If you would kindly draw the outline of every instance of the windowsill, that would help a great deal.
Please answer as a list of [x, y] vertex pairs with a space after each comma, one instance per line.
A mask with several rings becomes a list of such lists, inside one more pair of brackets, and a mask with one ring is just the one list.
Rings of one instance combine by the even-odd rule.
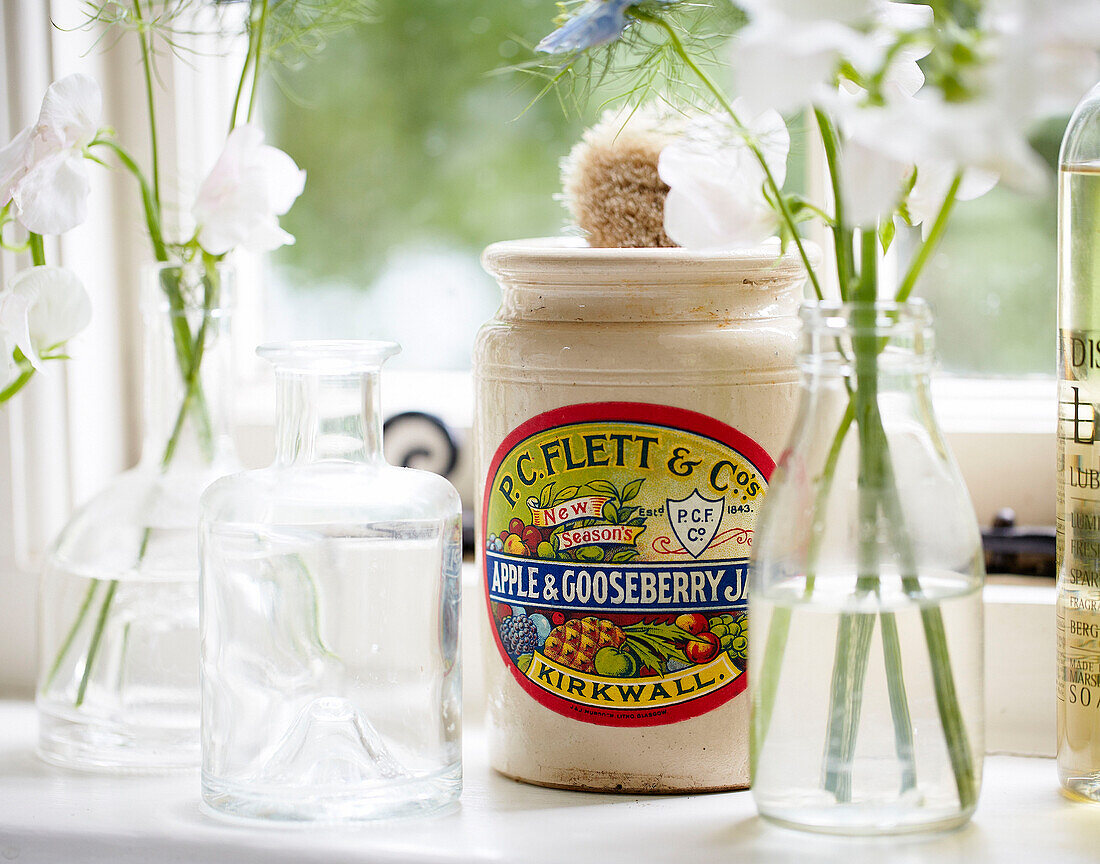
[[[484, 599], [474, 566], [464, 567], [465, 789], [460, 807], [439, 817], [388, 822], [364, 828], [291, 830], [225, 823], [201, 812], [198, 801], [199, 780], [195, 771], [162, 776], [119, 776], [66, 772], [40, 762], [33, 752], [36, 722], [31, 702], [0, 702], [0, 858], [34, 862], [97, 862], [123, 864], [167, 860], [236, 864], [306, 864], [326, 862], [560, 861], [578, 853], [593, 861], [694, 861], [767, 860], [772, 862], [846, 859], [855, 864], [882, 860], [882, 841], [821, 837], [778, 829], [758, 819], [749, 792], [675, 797], [604, 796], [543, 789], [509, 781], [489, 770], [479, 708], [485, 699], [477, 650]], [[978, 811], [971, 825], [946, 835], [889, 840], [891, 853], [920, 860], [1048, 861], [1056, 837], [1060, 863], [1093, 862], [1100, 843], [1100, 824], [1089, 805], [1075, 805], [1059, 797], [1053, 760], [992, 754], [985, 761], [985, 781]], [[986, 589], [987, 741], [989, 751], [1050, 755], [1054, 742], [1053, 584], [992, 577]]]
[[[580, 854], [589, 861], [694, 861], [767, 860], [773, 862], [844, 859], [854, 863], [882, 861], [884, 841], [807, 835], [771, 826], [757, 817], [750, 793], [647, 797], [587, 794], [537, 788], [507, 780], [488, 769], [483, 731], [469, 728], [465, 742], [465, 789], [460, 806], [438, 817], [391, 821], [361, 828], [295, 830], [222, 822], [199, 810], [197, 772], [161, 776], [73, 774], [41, 763], [33, 754], [34, 714], [31, 703], [0, 702], [0, 854], [4, 858], [32, 862], [103, 862], [124, 864], [166, 860], [242, 864], [309, 864], [313, 862], [461, 862], [488, 861], [558, 862]], [[1007, 861], [1048, 860], [1056, 844], [1060, 863], [1093, 862], [1100, 843], [1100, 822], [1088, 808], [1060, 798], [1052, 760], [997, 756], [986, 759], [982, 798], [972, 824], [948, 834], [889, 839], [890, 855], [925, 860]]]

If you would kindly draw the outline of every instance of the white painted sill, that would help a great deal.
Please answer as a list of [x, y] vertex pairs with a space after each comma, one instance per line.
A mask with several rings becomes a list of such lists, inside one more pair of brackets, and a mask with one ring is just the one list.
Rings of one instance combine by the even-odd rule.
[[221, 822], [199, 810], [197, 772], [151, 777], [67, 773], [39, 762], [33, 754], [34, 716], [30, 703], [0, 703], [0, 859], [33, 864], [146, 864], [165, 861], [211, 864], [285, 864], [491, 862], [551, 864], [582, 859], [603, 864], [672, 862], [699, 864], [762, 861], [778, 864], [844, 860], [851, 864], [932, 861], [1000, 862], [1057, 860], [1061, 864], [1092, 864], [1100, 847], [1100, 821], [1091, 807], [1060, 798], [1052, 760], [993, 755], [986, 760], [983, 791], [972, 823], [948, 834], [867, 840], [810, 835], [774, 827], [758, 818], [749, 792], [686, 796], [612, 796], [543, 789], [516, 783], [493, 773], [487, 766], [484, 737], [478, 727], [468, 727], [464, 745], [465, 789], [459, 806], [440, 816], [386, 822], [355, 829], [312, 828], [304, 830]]
[[777, 864], [843, 860], [878, 864], [886, 853], [894, 861], [964, 860], [974, 863], [1011, 861], [1095, 862], [1100, 842], [1100, 820], [1095, 809], [1060, 798], [1054, 760], [1000, 753], [1051, 754], [1054, 740], [1053, 586], [1011, 585], [992, 579], [986, 590], [987, 728], [989, 752], [979, 809], [971, 824], [949, 834], [868, 840], [807, 835], [774, 827], [759, 820], [749, 792], [685, 796], [610, 796], [541, 789], [507, 780], [489, 770], [481, 715], [484, 693], [480, 671], [477, 621], [484, 601], [476, 570], [469, 564], [464, 571], [465, 788], [460, 806], [440, 816], [387, 822], [360, 828], [303, 830], [223, 822], [201, 811], [196, 771], [160, 776], [119, 776], [67, 772], [42, 763], [33, 753], [37, 723], [31, 702], [0, 702], [0, 859], [33, 864], [144, 864], [166, 861], [212, 864], [374, 864], [511, 861], [520, 864], [557, 864], [578, 857], [604, 864], [682, 861], [697, 864], [761, 861]]

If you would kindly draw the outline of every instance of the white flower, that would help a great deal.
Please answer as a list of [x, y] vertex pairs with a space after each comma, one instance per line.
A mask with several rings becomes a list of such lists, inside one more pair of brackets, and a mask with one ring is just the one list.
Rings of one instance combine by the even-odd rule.
[[1025, 126], [1036, 120], [1068, 113], [1100, 77], [1100, 4], [1094, 0], [1060, 0], [1052, 10], [1050, 0], [987, 0], [981, 23], [988, 36], [989, 45], [987, 62], [978, 67], [966, 82], [985, 101], [995, 104], [1007, 120]]
[[[957, 172], [957, 167], [951, 163], [931, 161], [916, 165], [916, 180], [906, 202], [911, 224], [923, 226], [923, 235], [927, 236], [942, 206]], [[977, 199], [993, 189], [1000, 178], [996, 173], [974, 169], [964, 171], [955, 200], [966, 201]]]
[[[759, 111], [771, 107], [785, 114], [828, 98], [835, 90], [835, 77], [842, 60], [848, 60], [860, 74], [873, 75], [886, 63], [888, 50], [904, 35], [918, 31], [932, 23], [930, 7], [882, 0], [749, 0], [743, 4], [752, 17], [751, 23], [740, 31], [733, 47], [731, 63], [737, 84], [751, 110]], [[916, 40], [893, 55], [887, 76], [914, 90], [924, 81], [915, 61], [926, 54], [929, 47]]]
[[[660, 177], [670, 188], [666, 199], [664, 219], [665, 231], [674, 242], [685, 248], [733, 248], [756, 245], [776, 234], [779, 220], [764, 195], [765, 174], [745, 140], [743, 132], [725, 115], [707, 115], [691, 121], [683, 136], [662, 149], [658, 167]], [[746, 130], [762, 152], [776, 183], [781, 187], [784, 181], [790, 140], [786, 126], [777, 111], [766, 111], [746, 122]], [[733, 107], [744, 120], [746, 106], [739, 99]]]
[[15, 381], [19, 374], [19, 368], [14, 359], [13, 354], [14, 346], [4, 332], [0, 329], [0, 392], [6, 388]]
[[42, 355], [62, 345], [88, 325], [91, 317], [90, 300], [79, 279], [71, 270], [48, 266], [36, 266], [17, 273], [4, 291], [0, 291], [0, 342], [5, 355], [10, 360], [13, 346], [19, 348], [34, 368], [40, 369], [43, 361]]
[[277, 217], [287, 212], [304, 189], [305, 175], [288, 155], [275, 147], [263, 144], [264, 134], [254, 125], [242, 125], [233, 130], [212, 170], [202, 184], [192, 211], [198, 227], [198, 242], [205, 251], [214, 255], [221, 255], [239, 246], [255, 251], [269, 251], [294, 241], [293, 237], [279, 227]]
[[904, 181], [913, 168], [911, 163], [893, 158], [887, 153], [868, 145], [858, 138], [845, 141], [840, 159], [840, 169], [839, 174], [845, 227], [855, 228], [874, 226], [880, 218], [893, 212], [899, 203], [902, 194]]
[[46, 91], [37, 122], [19, 133], [9, 145], [0, 150], [0, 207], [12, 202], [15, 217], [29, 231], [40, 234], [61, 234], [82, 223], [87, 216], [87, 201], [90, 185], [84, 160], [84, 150], [95, 137], [100, 127], [102, 96], [95, 79], [83, 74], [73, 74], [54, 82]]

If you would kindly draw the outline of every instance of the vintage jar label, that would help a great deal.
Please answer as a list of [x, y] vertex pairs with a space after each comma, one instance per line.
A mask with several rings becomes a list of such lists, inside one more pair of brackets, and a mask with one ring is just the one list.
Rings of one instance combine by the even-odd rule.
[[541, 704], [565, 716], [606, 726], [656, 726], [700, 715], [734, 698], [746, 688], [748, 562], [757, 511], [775, 463], [759, 444], [730, 426], [693, 411], [640, 403], [590, 403], [561, 408], [534, 417], [512, 432], [499, 447], [488, 472], [483, 509], [484, 571], [488, 609], [499, 654], [523, 689]]

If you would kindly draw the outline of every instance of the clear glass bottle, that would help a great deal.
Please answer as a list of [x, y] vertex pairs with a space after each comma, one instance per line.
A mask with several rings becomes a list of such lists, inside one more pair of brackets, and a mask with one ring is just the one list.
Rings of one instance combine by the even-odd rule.
[[803, 308], [802, 400], [798, 419], [762, 509], [754, 548], [750, 594], [750, 679], [753, 683], [753, 794], [762, 816], [793, 827], [836, 833], [889, 833], [950, 827], [968, 820], [977, 803], [984, 751], [982, 602], [983, 554], [972, 504], [932, 412], [929, 385], [932, 356], [931, 317], [924, 303], [810, 304]]
[[199, 497], [207, 484], [240, 468], [229, 433], [233, 375], [231, 328], [235, 271], [221, 264], [211, 269], [167, 264], [150, 266], [143, 274], [144, 358], [144, 441], [139, 465], [121, 475], [74, 514], [50, 549], [40, 586], [37, 706], [40, 720], [39, 753], [49, 762], [79, 768], [142, 770], [193, 767], [199, 760], [198, 573], [197, 534]]
[[460, 498], [448, 482], [435, 474], [387, 465], [383, 457], [379, 389], [382, 363], [399, 349], [391, 342], [315, 342], [265, 346], [258, 352], [275, 365], [277, 401], [276, 459], [271, 467], [222, 479], [203, 494], [200, 538], [202, 565], [202, 796], [208, 806], [227, 815], [294, 821], [347, 821], [433, 810], [456, 800], [461, 790], [461, 670], [458, 646], [461, 552]]
[[1100, 83], [1077, 107], [1062, 143], [1059, 177], [1059, 288], [1058, 307], [1059, 371], [1057, 557], [1058, 570], [1057, 629], [1058, 674], [1057, 685], [1057, 715], [1058, 767], [1062, 788], [1073, 797], [1100, 802], [1100, 452], [1096, 413], [1100, 398]]

